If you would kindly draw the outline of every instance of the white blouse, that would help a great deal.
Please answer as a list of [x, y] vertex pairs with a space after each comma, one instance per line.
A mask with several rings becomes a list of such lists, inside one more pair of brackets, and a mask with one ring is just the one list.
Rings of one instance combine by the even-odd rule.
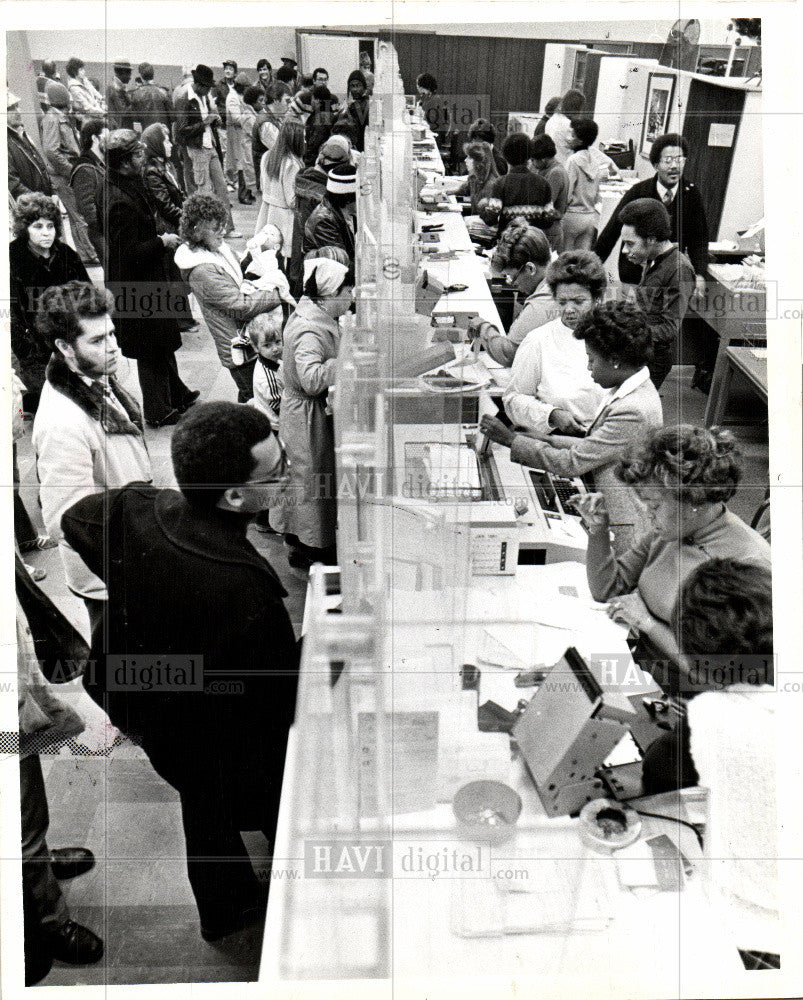
[[551, 429], [547, 419], [554, 408], [566, 409], [581, 424], [586, 427], [591, 423], [603, 399], [604, 390], [591, 379], [584, 342], [576, 339], [571, 331], [557, 318], [532, 331], [525, 337], [513, 361], [511, 378], [503, 397], [506, 412], [515, 426], [530, 431], [548, 434]]

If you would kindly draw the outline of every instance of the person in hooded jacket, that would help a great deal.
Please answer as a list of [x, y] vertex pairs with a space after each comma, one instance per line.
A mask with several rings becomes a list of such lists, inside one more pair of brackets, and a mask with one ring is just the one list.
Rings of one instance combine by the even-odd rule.
[[328, 172], [325, 196], [321, 202], [310, 214], [305, 225], [303, 245], [306, 253], [312, 250], [335, 246], [344, 250], [353, 264], [355, 251], [355, 238], [353, 224], [356, 206], [356, 168], [349, 163], [334, 165]]
[[214, 196], [196, 192], [185, 201], [180, 224], [181, 243], [175, 255], [175, 262], [197, 299], [203, 316], [216, 347], [221, 364], [230, 372], [238, 390], [238, 401], [245, 403], [253, 396], [253, 373], [257, 357], [253, 350], [239, 348], [233, 351], [233, 344], [241, 340], [240, 327], [259, 314], [270, 311], [282, 303], [278, 291], [253, 290], [244, 285], [244, 276], [239, 262], [222, 237], [227, 219], [226, 207]]
[[342, 254], [336, 252], [304, 261], [304, 294], [285, 326], [282, 364], [285, 382], [281, 403], [279, 436], [285, 448], [290, 467], [289, 500], [285, 513], [285, 540], [292, 548], [288, 560], [295, 568], [307, 568], [315, 561], [331, 562], [334, 557], [336, 519], [334, 433], [332, 417], [327, 411], [327, 393], [335, 380], [336, 362], [340, 339], [338, 319], [348, 311], [353, 299], [354, 277]]

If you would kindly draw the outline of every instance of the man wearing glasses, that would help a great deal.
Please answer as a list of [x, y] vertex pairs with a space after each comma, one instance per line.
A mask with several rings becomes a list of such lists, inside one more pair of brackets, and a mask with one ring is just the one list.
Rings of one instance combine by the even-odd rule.
[[[653, 176], [638, 182], [625, 193], [599, 237], [594, 250], [603, 262], [608, 258], [621, 233], [621, 212], [625, 205], [639, 198], [652, 198], [664, 204], [669, 213], [671, 225], [671, 241], [677, 244], [680, 251], [686, 254], [695, 272], [697, 289], [702, 292], [707, 274], [709, 233], [702, 198], [696, 186], [682, 177], [688, 154], [688, 142], [678, 133], [668, 133], [656, 138], [650, 150], [650, 161], [657, 171]], [[623, 250], [619, 258], [619, 277], [622, 282], [638, 285], [642, 276], [642, 269], [630, 261]]]
[[266, 416], [255, 408], [226, 401], [194, 406], [177, 424], [170, 446], [178, 491], [137, 483], [80, 501], [63, 516], [65, 536], [108, 587], [109, 605], [105, 620], [93, 635], [92, 652], [98, 668], [84, 686], [117, 726], [143, 747], [157, 773], [179, 792], [186, 843], [188, 879], [196, 900], [203, 939], [214, 942], [263, 916], [265, 900], [239, 831], [260, 829], [273, 845], [281, 789], [287, 734], [294, 715], [298, 657], [294, 631], [282, 599], [287, 595], [275, 571], [246, 538], [249, 520], [281, 497], [287, 472], [282, 450]]

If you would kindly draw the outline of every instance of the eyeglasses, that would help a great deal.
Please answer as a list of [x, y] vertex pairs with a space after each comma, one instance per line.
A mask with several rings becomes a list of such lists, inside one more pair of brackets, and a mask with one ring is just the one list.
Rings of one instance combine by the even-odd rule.
[[687, 158], [685, 155], [678, 155], [680, 156], [667, 157], [663, 157], [659, 160], [660, 165], [668, 166], [677, 164], [681, 164], [685, 162]]
[[289, 474], [290, 462], [286, 455], [283, 451], [281, 458], [278, 471], [273, 473], [269, 476], [264, 478], [246, 481], [243, 485], [250, 486], [260, 486], [280, 483], [286, 480]]

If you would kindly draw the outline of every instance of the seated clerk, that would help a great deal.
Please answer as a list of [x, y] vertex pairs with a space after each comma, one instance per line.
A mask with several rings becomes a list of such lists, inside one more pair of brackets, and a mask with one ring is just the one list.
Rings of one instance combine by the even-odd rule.
[[694, 288], [694, 272], [688, 259], [670, 239], [670, 221], [666, 208], [655, 200], [645, 198], [631, 202], [621, 211], [622, 231], [622, 245], [630, 261], [643, 267], [643, 273], [635, 292], [636, 301], [645, 314], [653, 337], [653, 356], [649, 366], [651, 377], [656, 388], [660, 388], [675, 362], [677, 337]]
[[598, 411], [605, 392], [589, 374], [588, 358], [583, 342], [572, 335], [581, 318], [601, 299], [607, 283], [605, 272], [597, 257], [589, 251], [570, 251], [560, 255], [547, 269], [546, 279], [559, 312], [557, 317], [527, 334], [513, 361], [511, 379], [503, 397], [506, 411], [514, 426], [529, 432], [548, 434], [554, 431], [568, 435], [583, 435]]
[[[533, 170], [546, 179], [550, 187], [554, 209], [562, 221], [567, 207], [568, 183], [568, 176], [566, 168], [556, 157], [556, 145], [550, 136], [544, 134], [536, 137], [531, 141], [530, 157]], [[564, 248], [564, 243], [562, 223], [557, 223], [556, 232], [560, 231], [560, 237], [555, 248], [560, 253]]]
[[[675, 133], [668, 133], [657, 138], [650, 148], [650, 162], [656, 169], [656, 174], [636, 183], [624, 194], [598, 239], [595, 249], [603, 262], [609, 257], [621, 233], [621, 211], [629, 203], [640, 198], [651, 198], [664, 204], [669, 213], [671, 224], [670, 238], [691, 261], [698, 285], [704, 285], [708, 267], [708, 245], [709, 235], [704, 206], [700, 191], [693, 183], [683, 178], [683, 171], [688, 155], [688, 144], [685, 138]], [[640, 276], [638, 269], [628, 261], [626, 253], [622, 251], [619, 258], [619, 275], [621, 281], [633, 284], [638, 283]]]
[[531, 172], [528, 167], [530, 156], [530, 139], [525, 133], [514, 133], [506, 137], [502, 145], [502, 153], [508, 165], [508, 172], [491, 184], [487, 195], [480, 200], [478, 208], [483, 221], [489, 226], [498, 225], [499, 236], [515, 218], [522, 217], [530, 224], [544, 230], [554, 249], [558, 235], [554, 227], [559, 217], [552, 204], [552, 196], [548, 182], [542, 177]]
[[[718, 662], [736, 660], [737, 666], [723, 682], [720, 669], [716, 687], [699, 693], [688, 702], [687, 715], [691, 757], [699, 784], [708, 788], [708, 813], [705, 830], [704, 861], [701, 874], [709, 899], [730, 931], [748, 969], [780, 968], [780, 940], [777, 857], [778, 853], [775, 784], [777, 693], [774, 688], [771, 576], [770, 566], [717, 557], [698, 566], [685, 581], [674, 615], [682, 653], [701, 666], [715, 657]], [[700, 684], [707, 679], [700, 670]]]
[[500, 176], [495, 163], [492, 147], [485, 141], [474, 141], [466, 144], [464, 148], [467, 175], [466, 179], [460, 187], [453, 192], [457, 196], [470, 196], [470, 215], [478, 215], [480, 200], [485, 197], [492, 182]]
[[630, 626], [635, 642], [634, 656], [666, 691], [683, 691], [687, 667], [672, 626], [672, 617], [679, 591], [692, 570], [712, 557], [726, 557], [770, 567], [770, 544], [725, 506], [735, 493], [742, 474], [734, 436], [720, 428], [707, 429], [685, 424], [656, 429], [620, 463], [615, 473], [620, 482], [633, 488], [646, 509], [649, 527], [626, 552], [617, 556], [611, 551], [608, 533], [609, 516], [604, 498], [589, 494], [575, 504], [589, 532], [586, 571], [593, 599], [610, 602], [610, 616]]
[[608, 390], [583, 437], [548, 434], [525, 434], [508, 429], [497, 418], [482, 417], [481, 429], [494, 441], [511, 448], [511, 461], [565, 476], [591, 475], [593, 485], [604, 497], [611, 514], [618, 552], [625, 549], [641, 519], [641, 512], [630, 490], [624, 489], [614, 473], [617, 464], [646, 432], [661, 425], [663, 419], [660, 401], [646, 367], [651, 345], [650, 333], [642, 313], [630, 303], [614, 302], [596, 305], [577, 322], [573, 337], [585, 341], [590, 376], [600, 387]]
[[492, 257], [492, 268], [502, 274], [517, 292], [526, 297], [522, 306], [517, 302], [518, 311], [507, 335], [486, 321], [476, 320], [470, 323], [469, 334], [479, 334], [485, 348], [494, 360], [506, 367], [510, 367], [522, 342], [529, 333], [555, 317], [556, 305], [545, 275], [552, 256], [548, 240], [543, 231], [527, 224], [523, 217], [513, 221], [504, 232]]

